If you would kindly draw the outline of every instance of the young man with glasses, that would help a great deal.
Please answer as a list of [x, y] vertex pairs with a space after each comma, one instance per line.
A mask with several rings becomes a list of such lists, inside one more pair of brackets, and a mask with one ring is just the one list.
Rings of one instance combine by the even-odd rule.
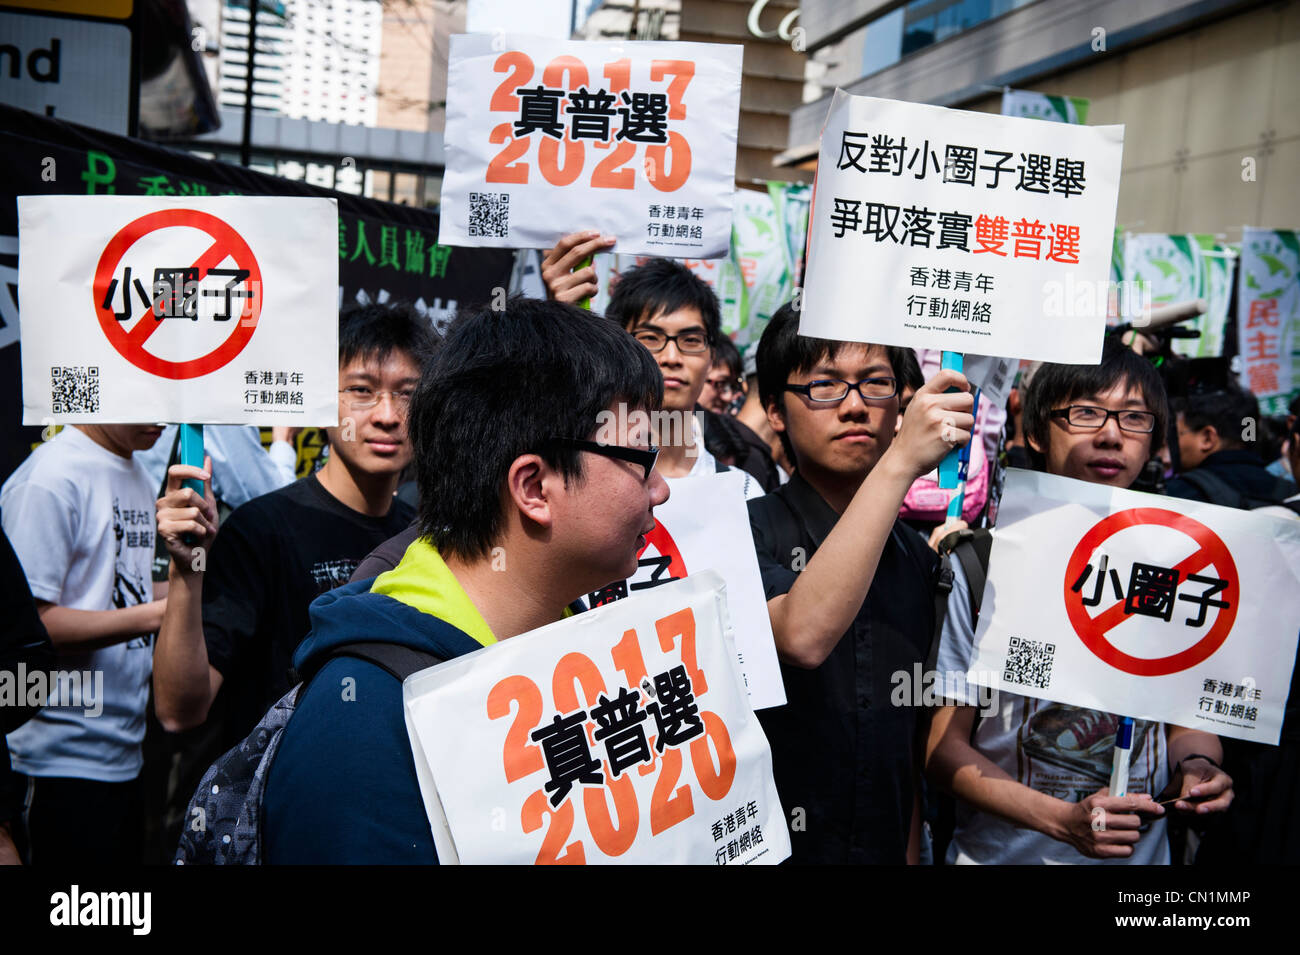
[[[223, 701], [222, 751], [244, 737], [291, 684], [291, 655], [310, 628], [307, 606], [321, 593], [347, 582], [354, 568], [373, 548], [403, 530], [414, 520], [414, 510], [393, 497], [401, 474], [412, 458], [406, 423], [409, 402], [437, 339], [428, 320], [408, 306], [373, 305], [347, 309], [339, 316], [339, 427], [327, 429], [330, 456], [318, 472], [237, 508], [218, 531], [210, 488], [204, 498], [179, 484], [186, 477], [210, 479], [208, 471], [178, 465], [170, 469], [167, 494], [158, 503], [158, 526], [171, 554], [169, 602], [154, 656], [155, 706], [163, 727], [175, 731], [203, 724], [215, 700]], [[204, 559], [196, 559], [196, 548], [204, 548]]]
[[[1107, 786], [1119, 716], [1000, 691], [996, 715], [977, 716], [974, 686], [965, 698], [936, 712], [927, 747], [927, 773], [931, 781], [958, 797], [956, 828], [947, 854], [949, 863], [1023, 864], [1115, 861], [1160, 865], [1171, 861], [1161, 800], [1171, 800], [1170, 809], [1200, 816], [1225, 810], [1233, 797], [1231, 780], [1219, 767], [1224, 753], [1217, 735], [1138, 720], [1135, 724], [1128, 796], [1110, 797]], [[1025, 394], [1024, 427], [1029, 447], [1044, 459], [1047, 473], [1128, 489], [1164, 442], [1168, 413], [1163, 384], [1151, 364], [1117, 342], [1107, 341], [1099, 366], [1043, 365]], [[938, 665], [940, 674], [968, 672], [975, 632], [965, 578], [957, 561]]]
[[[305, 673], [328, 659], [298, 700], [267, 778], [263, 832], [264, 860], [272, 864], [433, 863], [437, 860], [404, 722], [401, 682], [371, 662], [350, 657], [327, 659], [335, 647], [358, 642], [391, 642], [447, 660], [560, 620], [571, 601], [637, 569], [637, 554], [654, 525], [652, 510], [668, 498], [668, 487], [656, 470], [647, 417], [659, 404], [663, 385], [648, 352], [603, 318], [561, 303], [513, 299], [500, 312], [489, 309], [457, 317], [415, 396], [409, 422], [419, 497], [419, 535], [393, 570], [325, 594], [311, 606], [313, 630], [295, 654], [294, 664]], [[619, 447], [598, 439], [601, 418], [621, 405], [640, 412]], [[356, 693], [345, 698], [338, 687], [351, 677]]]
[[744, 392], [742, 373], [743, 367], [740, 353], [728, 337], [722, 336], [715, 346], [713, 360], [700, 397], [700, 405], [709, 411], [722, 415], [731, 415], [738, 406], [737, 399], [743, 398]]
[[774, 315], [757, 348], [758, 387], [771, 425], [785, 443], [796, 472], [785, 485], [748, 506], [788, 703], [758, 714], [772, 746], [775, 779], [783, 806], [791, 816], [792, 859], [797, 863], [901, 863], [914, 858], [919, 819], [914, 753], [921, 742], [917, 709], [891, 705], [892, 676], [924, 663], [932, 634], [935, 557], [921, 538], [898, 520], [899, 509], [912, 482], [970, 439], [972, 399], [964, 376], [945, 370], [916, 392], [896, 437], [901, 349], [799, 336], [797, 311], [788, 303]]
[[[663, 376], [664, 396], [656, 438], [661, 448], [659, 470], [667, 479], [715, 473], [730, 462], [717, 459], [735, 457], [746, 450], [721, 416], [699, 405], [717, 349], [722, 338], [720, 305], [712, 289], [678, 260], [655, 258], [622, 273], [614, 286], [605, 314], [633, 335], [653, 356]], [[543, 260], [542, 275], [550, 300], [575, 302], [596, 293], [595, 271], [591, 266], [580, 267], [593, 253], [608, 251], [613, 240], [585, 231], [564, 236]], [[744, 484], [747, 499], [761, 495], [765, 472], [747, 460], [737, 460], [736, 464], [752, 478]]]

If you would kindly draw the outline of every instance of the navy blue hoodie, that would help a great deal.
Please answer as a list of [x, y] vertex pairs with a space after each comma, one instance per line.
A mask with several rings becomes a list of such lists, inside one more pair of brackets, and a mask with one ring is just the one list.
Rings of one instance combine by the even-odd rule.
[[[374, 663], [342, 656], [328, 662], [314, 678], [285, 729], [268, 778], [264, 799], [263, 858], [269, 864], [396, 864], [438, 862], [415, 770], [403, 712], [402, 685]], [[342, 644], [376, 641], [397, 643], [450, 659], [481, 648], [482, 643], [447, 621], [383, 593], [371, 592], [376, 579], [353, 582], [319, 597], [310, 607], [312, 630], [294, 654], [294, 666], [301, 671], [313, 659]], [[343, 681], [350, 676], [355, 683], [345, 698]], [[400, 567], [376, 580], [382, 581], [402, 572]]]

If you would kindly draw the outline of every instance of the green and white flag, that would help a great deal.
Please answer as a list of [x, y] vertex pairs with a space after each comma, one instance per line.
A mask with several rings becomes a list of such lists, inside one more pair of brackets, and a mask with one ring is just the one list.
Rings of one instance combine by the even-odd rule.
[[1001, 114], [1005, 116], [1012, 116], [1083, 125], [1087, 124], [1087, 114], [1090, 103], [1088, 98], [1060, 96], [1020, 90], [1006, 89], [1003, 95]]
[[1174, 339], [1171, 349], [1177, 354], [1189, 358], [1217, 357], [1223, 354], [1225, 324], [1230, 301], [1235, 262], [1235, 255], [1212, 235], [1148, 233], [1126, 236], [1122, 259], [1122, 276], [1125, 282], [1149, 288], [1151, 305], [1160, 306], [1199, 298], [1207, 300], [1208, 311], [1195, 319], [1181, 323], [1182, 327], [1201, 331], [1197, 339]]
[[1263, 414], [1282, 414], [1300, 389], [1300, 288], [1300, 233], [1294, 230], [1270, 230], [1247, 227], [1243, 231], [1237, 321], [1242, 384], [1258, 396]]

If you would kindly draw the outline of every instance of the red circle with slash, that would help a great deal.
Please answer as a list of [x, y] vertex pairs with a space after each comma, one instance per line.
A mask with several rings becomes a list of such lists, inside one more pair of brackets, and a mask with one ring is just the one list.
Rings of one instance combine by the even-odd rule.
[[[1115, 668], [1138, 676], [1161, 676], [1183, 671], [1206, 660], [1224, 643], [1235, 621], [1240, 593], [1238, 573], [1228, 548], [1210, 528], [1187, 516], [1159, 508], [1134, 508], [1110, 515], [1088, 531], [1074, 550], [1067, 565], [1064, 589], [1067, 614], [1077, 634], [1092, 653]], [[1209, 631], [1194, 645], [1178, 653], [1158, 658], [1141, 658], [1122, 652], [1107, 640], [1107, 632], [1130, 617], [1123, 612], [1123, 600], [1095, 616], [1090, 616], [1080, 600], [1071, 600], [1073, 583], [1079, 579], [1097, 547], [1122, 529], [1142, 525], [1157, 525], [1171, 528], [1188, 535], [1199, 548], [1175, 567], [1180, 582], [1212, 563], [1228, 586], [1216, 596], [1229, 604], [1220, 609]]]
[[[236, 357], [248, 343], [256, 329], [262, 305], [262, 289], [260, 268], [247, 243], [230, 225], [214, 215], [190, 209], [165, 209], [142, 216], [125, 225], [108, 243], [98, 262], [92, 288], [93, 303], [101, 327], [113, 348], [137, 368], [159, 377], [177, 380], [197, 378], [220, 369]], [[144, 236], [159, 230], [174, 227], [196, 228], [207, 234], [214, 242], [192, 266], [199, 269], [199, 281], [228, 257], [233, 258], [237, 266], [250, 272], [247, 281], [251, 293], [244, 314], [232, 317], [234, 329], [223, 343], [207, 354], [184, 361], [170, 361], [148, 352], [144, 344], [163, 322], [154, 312], [155, 304], [127, 331], [111, 309], [103, 304], [114, 274], [129, 249]], [[131, 301], [131, 289], [126, 289], [127, 301]]]
[[684, 578], [688, 575], [678, 547], [662, 522], [657, 520], [654, 528], [646, 536], [646, 544], [638, 552], [639, 559], [652, 544], [661, 555], [670, 557], [669, 576], [674, 579]]

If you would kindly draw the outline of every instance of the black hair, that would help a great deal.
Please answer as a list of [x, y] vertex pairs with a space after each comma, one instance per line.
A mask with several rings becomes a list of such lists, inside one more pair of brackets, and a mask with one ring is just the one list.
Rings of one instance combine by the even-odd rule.
[[1151, 363], [1114, 338], [1104, 340], [1101, 362], [1095, 365], [1080, 365], [1045, 363], [1036, 371], [1022, 396], [1022, 429], [1027, 441], [1032, 439], [1044, 452], [1049, 442], [1052, 410], [1081, 398], [1105, 393], [1122, 382], [1138, 389], [1148, 409], [1156, 415], [1155, 427], [1151, 435], [1150, 455], [1154, 456], [1165, 444], [1169, 420], [1169, 407], [1164, 385], [1158, 372]]
[[1208, 391], [1196, 391], [1179, 401], [1175, 407], [1186, 429], [1195, 432], [1209, 426], [1215, 429], [1222, 447], [1226, 449], [1242, 449], [1247, 445], [1241, 438], [1246, 418], [1259, 422], [1259, 404], [1253, 393], [1230, 383], [1225, 388]]
[[723, 364], [728, 368], [732, 376], [738, 380], [742, 378], [743, 362], [739, 351], [728, 335], [721, 335], [715, 342], [713, 348], [713, 364]]
[[470, 561], [486, 556], [504, 528], [503, 491], [510, 465], [520, 454], [537, 453], [568, 480], [583, 480], [580, 452], [547, 443], [556, 438], [589, 439], [599, 426], [599, 413], [622, 401], [631, 409], [657, 410], [662, 403], [663, 377], [649, 352], [626, 333], [598, 315], [571, 305], [514, 297], [500, 310], [486, 308], [461, 314], [449, 326], [441, 348], [423, 376], [412, 401], [408, 424], [418, 487], [420, 531], [441, 551]]
[[900, 348], [899, 363], [894, 365], [894, 369], [897, 376], [900, 399], [904, 391], [909, 389], [914, 392], [923, 387], [925, 381], [921, 366], [914, 349], [910, 348]]
[[[774, 403], [783, 409], [784, 387], [790, 375], [809, 371], [821, 361], [835, 358], [843, 347], [859, 343], [822, 339], [798, 334], [799, 310], [791, 302], [784, 305], [772, 316], [759, 341], [756, 358], [760, 399], [764, 407]], [[912, 349], [895, 346], [883, 346], [894, 376], [898, 379], [901, 391], [908, 354], [916, 362]]]
[[338, 335], [340, 368], [357, 358], [382, 362], [395, 350], [405, 352], [413, 358], [418, 366], [423, 367], [436, 351], [439, 341], [430, 319], [422, 314], [412, 305], [405, 303], [387, 303], [383, 304], [351, 304], [340, 310]]
[[621, 274], [612, 292], [605, 314], [629, 331], [642, 321], [651, 321], [658, 317], [692, 306], [700, 313], [711, 345], [715, 346], [722, 336], [720, 308], [717, 297], [707, 283], [678, 261], [656, 257]]
[[[790, 375], [808, 371], [824, 360], [833, 360], [844, 346], [856, 343], [824, 339], [800, 335], [798, 329], [800, 310], [790, 301], [777, 310], [762, 333], [757, 349], [756, 360], [760, 401], [765, 409], [774, 404], [784, 412], [785, 387]], [[882, 346], [886, 352], [894, 377], [901, 382], [907, 354], [915, 355], [911, 349], [894, 346]], [[787, 432], [782, 430], [780, 437], [788, 459], [795, 462], [795, 454]]]

